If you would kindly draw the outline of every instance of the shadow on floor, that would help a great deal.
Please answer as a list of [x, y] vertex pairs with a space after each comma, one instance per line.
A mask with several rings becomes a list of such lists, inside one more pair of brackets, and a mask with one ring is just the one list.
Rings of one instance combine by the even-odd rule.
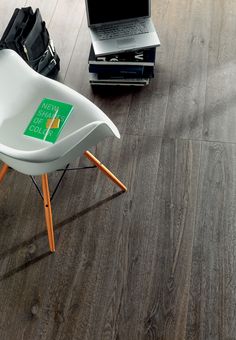
[[30, 266], [38, 262], [48, 256], [52, 254], [49, 250], [48, 252], [45, 253], [40, 255], [33, 259], [28, 261], [25, 263], [16, 268], [11, 270], [4, 274], [0, 276], [0, 282], [4, 280], [21, 271], [24, 270]]
[[[91, 211], [103, 205], [124, 193], [125, 192], [121, 191], [119, 192], [114, 194], [106, 198], [79, 212], [57, 224], [54, 227], [54, 231], [58, 230], [70, 223], [85, 215]], [[42, 238], [42, 237], [46, 237], [47, 233], [46, 230], [42, 232], [41, 232], [30, 239], [21, 243], [21, 244], [17, 245], [10, 249], [0, 254], [0, 260], [2, 260], [6, 257], [11, 255], [23, 248], [25, 247], [29, 247], [38, 240]], [[39, 261], [52, 254], [50, 251], [47, 252], [40, 255], [35, 258], [31, 259], [25, 263], [14, 269], [13, 269], [6, 273], [0, 276], [0, 282], [21, 271], [25, 269]]]

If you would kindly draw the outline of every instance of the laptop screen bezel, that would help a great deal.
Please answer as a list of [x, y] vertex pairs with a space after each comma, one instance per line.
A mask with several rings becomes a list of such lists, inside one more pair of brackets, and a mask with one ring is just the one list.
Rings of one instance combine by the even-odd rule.
[[93, 26], [102, 25], [108, 23], [115, 23], [119, 22], [128, 21], [133, 19], [134, 20], [138, 18], [149, 18], [151, 15], [151, 0], [147, 0], [148, 4], [148, 15], [146, 16], [141, 16], [130, 18], [122, 19], [114, 21], [107, 21], [94, 24], [91, 24], [90, 22], [90, 18], [88, 6], [88, 0], [85, 0], [86, 6], [87, 22], [89, 27]]

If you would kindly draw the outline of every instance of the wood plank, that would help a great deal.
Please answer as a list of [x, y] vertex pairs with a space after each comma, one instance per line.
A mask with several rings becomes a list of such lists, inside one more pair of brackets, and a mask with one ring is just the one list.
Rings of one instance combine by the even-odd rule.
[[128, 118], [127, 119], [125, 133], [131, 134], [148, 135], [157, 135], [162, 136], [166, 117], [166, 110], [169, 94], [170, 80], [174, 53], [176, 46], [176, 33], [175, 26], [181, 25], [183, 14], [184, 1], [173, 2], [160, 1], [152, 5], [152, 18], [161, 42], [161, 46], [157, 48], [157, 52], [154, 79], [150, 79], [150, 84], [146, 87], [134, 90], [133, 97], [129, 104]]
[[235, 227], [236, 219], [235, 210], [236, 184], [235, 180], [236, 166], [236, 149], [234, 145], [215, 143], [202, 143], [201, 168], [199, 179], [199, 189], [193, 255], [187, 330], [186, 335], [187, 339], [235, 339], [235, 319], [236, 293], [235, 289], [236, 285], [236, 277], [234, 271], [234, 263], [236, 249], [235, 236]]
[[87, 25], [87, 19], [85, 14], [83, 18], [78, 36], [77, 37], [74, 49], [71, 58], [70, 63], [66, 75], [64, 83], [83, 95], [89, 99], [93, 101], [94, 97], [92, 89], [89, 83], [88, 63], [88, 59], [91, 42], [89, 31]]
[[[130, 321], [130, 324], [141, 324], [136, 334], [136, 339], [185, 339], [185, 327], [188, 309], [188, 295], [191, 270], [192, 247], [193, 241], [196, 210], [197, 191], [199, 170], [200, 143], [196, 142], [169, 140], [163, 140], [158, 173], [158, 178], [153, 206], [152, 218], [150, 226], [150, 243], [146, 249], [148, 262], [147, 260], [145, 264], [148, 270], [149, 276], [147, 280], [147, 285], [144, 289], [140, 290], [141, 302], [137, 295], [135, 299], [126, 304], [128, 306], [132, 305], [132, 301], [139, 301], [139, 313], [135, 322]], [[140, 287], [145, 280], [143, 276], [138, 276], [140, 281], [132, 284], [132, 290], [136, 287]]]
[[0, 35], [1, 37], [16, 7], [17, 8], [24, 7], [26, 4], [27, 0], [13, 0], [5, 1], [5, 0], [0, 2]]
[[176, 137], [198, 139], [202, 139], [203, 119], [205, 100], [205, 94], [207, 74], [208, 51], [209, 47], [211, 21], [212, 15], [212, 0], [205, 1], [201, 0], [199, 1], [188, 1], [185, 3], [181, 2], [182, 20], [181, 24], [175, 26], [176, 33], [176, 47], [173, 59], [172, 71], [170, 81], [169, 96], [166, 115], [164, 137]]
[[58, 2], [52, 19], [49, 26], [50, 32], [54, 41], [59, 57], [61, 56], [61, 70], [58, 79], [61, 81], [63, 81], [66, 75], [70, 60], [75, 44], [76, 39], [80, 29], [85, 10], [85, 6], [84, 1], [80, 0], [70, 0], [69, 2], [62, 0], [58, 0]]
[[208, 74], [206, 92], [206, 104], [204, 118], [204, 133], [203, 137], [207, 140], [220, 141], [236, 142], [235, 129], [236, 124], [235, 109], [235, 98], [236, 82], [235, 59], [236, 47], [234, 43], [234, 39], [236, 32], [236, 28], [234, 24], [236, 15], [236, 7], [234, 1], [214, 1], [214, 5], [212, 9], [212, 19], [211, 34], [208, 67]]
[[132, 101], [127, 102], [130, 108], [128, 112], [128, 117], [126, 125], [125, 133], [131, 134], [148, 135], [157, 135], [162, 136], [165, 122], [167, 105], [169, 96], [171, 76], [172, 74], [172, 64], [174, 60], [175, 49], [177, 48], [176, 41], [177, 32], [176, 27], [181, 27], [184, 14], [183, 8], [185, 5], [185, 1], [183, 0], [178, 2], [172, 1], [173, 2], [160, 1], [153, 3], [152, 10], [152, 17], [161, 42], [161, 46], [157, 48], [157, 52], [155, 70], [155, 75], [154, 79], [151, 79], [150, 84], [146, 87], [134, 90]]

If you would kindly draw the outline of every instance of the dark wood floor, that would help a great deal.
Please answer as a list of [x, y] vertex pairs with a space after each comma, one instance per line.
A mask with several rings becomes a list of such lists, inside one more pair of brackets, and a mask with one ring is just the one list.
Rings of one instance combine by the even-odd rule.
[[[129, 192], [124, 195], [95, 169], [67, 174], [53, 203], [57, 253], [49, 255], [42, 203], [28, 176], [11, 171], [0, 187], [0, 340], [72, 340], [134, 340], [159, 339], [236, 340], [236, 143], [236, 43], [236, 2], [231, 0], [152, 0], [152, 13], [162, 44], [158, 52], [155, 78], [148, 87], [140, 89], [91, 89], [88, 82], [87, 60], [90, 43], [83, 0], [0, 0], [0, 33], [2, 33], [15, 7], [32, 5], [40, 8], [61, 58], [60, 80], [92, 100], [103, 109], [119, 128], [122, 136], [121, 140], [110, 139], [97, 146], [95, 152], [128, 186]], [[55, 185], [59, 174], [51, 174], [50, 178], [51, 188]], [[75, 162], [85, 164], [83, 159]]]

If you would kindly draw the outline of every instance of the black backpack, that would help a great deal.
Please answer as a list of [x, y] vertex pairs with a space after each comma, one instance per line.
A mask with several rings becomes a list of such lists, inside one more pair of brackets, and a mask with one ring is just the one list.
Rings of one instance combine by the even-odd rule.
[[39, 9], [37, 9], [34, 13], [31, 7], [28, 7], [20, 9], [16, 8], [6, 28], [0, 41], [0, 49], [13, 49], [36, 71], [41, 74], [46, 76], [55, 77], [60, 69], [60, 59], [56, 52], [52, 41], [50, 37], [44, 21], [43, 22]]

